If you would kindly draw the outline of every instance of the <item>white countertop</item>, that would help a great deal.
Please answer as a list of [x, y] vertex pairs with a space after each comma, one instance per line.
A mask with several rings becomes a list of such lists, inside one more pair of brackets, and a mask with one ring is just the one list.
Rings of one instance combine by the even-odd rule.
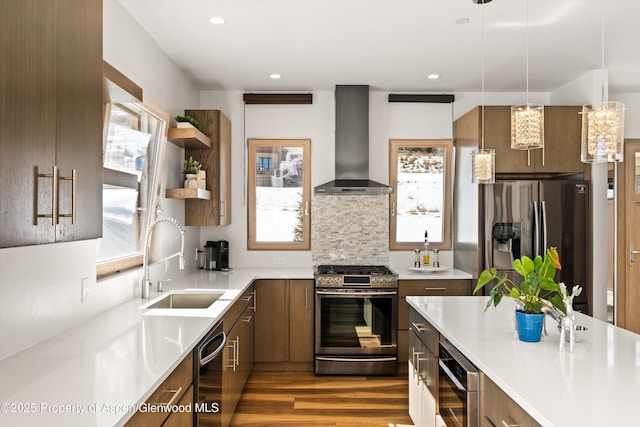
[[420, 280], [461, 279], [472, 279], [472, 275], [457, 269], [451, 268], [445, 271], [415, 271], [410, 268], [412, 267], [398, 267], [390, 266], [394, 271], [399, 274], [399, 280]]
[[407, 302], [413, 307], [472, 362], [543, 426], [592, 426], [637, 425], [637, 409], [640, 403], [640, 335], [578, 313], [575, 322], [590, 329], [582, 342], [576, 342], [573, 353], [568, 352], [568, 342], [563, 353], [558, 352], [559, 334], [555, 321], [547, 319], [548, 336], [538, 343], [526, 343], [518, 340], [515, 330], [514, 301], [505, 298], [497, 308], [484, 309], [488, 297], [407, 297]]
[[[121, 425], [134, 414], [137, 404], [145, 401], [150, 395], [222, 317], [232, 303], [256, 278], [269, 279], [287, 278], [298, 279], [313, 279], [313, 271], [310, 267], [289, 269], [236, 269], [230, 272], [196, 271], [180, 279], [165, 283], [165, 293], [152, 292], [149, 300], [135, 299], [111, 309], [84, 323], [35, 345], [0, 362], [0, 405], [0, 425], [41, 426], [106, 426]], [[171, 292], [185, 289], [197, 291], [216, 290], [225, 294], [207, 310], [181, 310], [181, 315], [153, 315], [139, 307]], [[455, 271], [432, 273], [416, 273], [395, 268], [401, 279], [440, 279], [471, 278], [465, 273]]]
[[311, 279], [313, 275], [312, 268], [304, 269], [240, 269], [229, 272], [198, 271], [165, 285], [166, 293], [179, 289], [212, 289], [224, 291], [226, 300], [217, 300], [210, 309], [202, 311], [196, 316], [163, 316], [147, 315], [139, 307], [162, 295], [152, 291], [150, 300], [135, 299], [99, 315], [89, 321], [31, 347], [0, 362], [0, 426], [106, 426], [121, 425], [134, 414], [137, 404], [146, 400], [150, 395], [220, 319], [234, 300], [257, 278], [271, 279], [282, 278]]

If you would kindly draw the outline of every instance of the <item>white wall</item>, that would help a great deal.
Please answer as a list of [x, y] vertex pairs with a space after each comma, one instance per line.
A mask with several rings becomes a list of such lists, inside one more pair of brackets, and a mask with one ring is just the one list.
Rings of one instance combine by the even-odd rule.
[[625, 127], [624, 134], [625, 138], [640, 138], [640, 92], [632, 93], [619, 93], [609, 92], [609, 101], [616, 101], [624, 103], [626, 108], [625, 115]]
[[[64, 330], [116, 305], [140, 295], [140, 270], [114, 276], [107, 280], [96, 281], [95, 274], [96, 240], [16, 248], [0, 249], [0, 360]], [[144, 99], [172, 116], [191, 106], [198, 106], [200, 95], [188, 78], [164, 53], [121, 6], [117, 0], [104, 0], [104, 59], [143, 88]], [[180, 185], [183, 153], [180, 149], [168, 143], [164, 165], [165, 170], [176, 171], [162, 175], [162, 187]], [[158, 249], [164, 253], [175, 251], [179, 242], [178, 233], [171, 229], [159, 227], [155, 235]], [[184, 220], [183, 202], [165, 199], [160, 202], [166, 214]], [[85, 277], [91, 292], [85, 303], [81, 302], [80, 284]], [[189, 247], [195, 247], [199, 238], [199, 228], [194, 228], [188, 232]], [[152, 273], [152, 277], [162, 278], [163, 273], [158, 266]], [[193, 265], [196, 260], [191, 260], [187, 265]]]
[[[312, 187], [334, 179], [334, 155], [335, 112], [333, 91], [323, 91], [313, 92], [313, 105], [251, 105], [244, 107], [241, 92], [202, 91], [201, 96], [201, 108], [221, 109], [232, 120], [232, 223], [227, 227], [201, 227], [201, 246], [208, 240], [226, 239], [230, 242], [230, 264], [235, 267], [275, 267], [274, 258], [284, 258], [286, 267], [307, 267], [311, 265], [311, 253], [307, 251], [247, 251], [247, 214], [245, 185], [246, 167], [246, 140], [252, 138], [294, 138], [311, 139], [312, 157]], [[388, 103], [388, 92], [370, 92], [370, 179], [383, 183], [388, 183], [388, 140], [392, 138], [405, 139], [435, 139], [452, 137], [452, 107], [448, 104], [422, 104]], [[395, 252], [391, 254], [391, 265], [409, 265], [413, 260], [411, 252]], [[442, 263], [449, 263], [452, 258], [450, 253], [442, 253]]]

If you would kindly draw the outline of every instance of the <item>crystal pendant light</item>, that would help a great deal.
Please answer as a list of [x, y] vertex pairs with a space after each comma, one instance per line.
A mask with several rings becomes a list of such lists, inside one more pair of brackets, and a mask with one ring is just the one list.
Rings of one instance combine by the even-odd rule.
[[624, 126], [624, 111], [625, 107], [623, 103], [613, 101], [611, 102], [603, 102], [590, 105], [584, 105], [582, 113], [582, 130], [581, 161], [585, 163], [614, 162], [623, 162], [623, 146], [624, 138], [623, 134]]
[[472, 151], [472, 165], [473, 171], [472, 182], [479, 184], [493, 184], [495, 181], [495, 149], [477, 149]]
[[[623, 162], [624, 140], [624, 114], [625, 106], [622, 102], [604, 102], [604, 86], [602, 92], [602, 102], [583, 106], [582, 117], [581, 162], [588, 163]], [[604, 15], [602, 21], [602, 67], [604, 70]]]
[[[481, 149], [472, 150], [472, 182], [479, 184], [493, 184], [495, 181], [495, 149], [484, 149], [484, 120], [485, 116], [484, 111], [484, 39], [484, 8], [482, 10], [482, 59], [481, 74], [482, 86], [481, 97]], [[476, 3], [484, 7], [486, 0], [481, 3], [477, 0], [472, 0]]]
[[532, 104], [528, 102], [529, 94], [529, 31], [528, 2], [527, 0], [526, 23], [526, 104], [511, 107], [511, 149], [526, 150], [544, 148], [544, 106]]

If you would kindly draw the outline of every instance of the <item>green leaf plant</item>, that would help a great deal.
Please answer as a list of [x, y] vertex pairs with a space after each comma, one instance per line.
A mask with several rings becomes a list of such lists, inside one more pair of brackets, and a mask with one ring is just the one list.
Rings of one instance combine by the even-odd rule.
[[190, 156], [189, 159], [185, 160], [184, 163], [183, 168], [183, 172], [185, 175], [188, 174], [196, 174], [201, 170], [201, 166], [202, 166], [198, 161], [194, 160], [192, 156]]
[[514, 270], [523, 278], [518, 285], [506, 275], [498, 276], [497, 269], [483, 270], [479, 277], [474, 294], [487, 285], [495, 282], [495, 286], [490, 290], [490, 298], [485, 309], [499, 304], [503, 297], [513, 298], [521, 304], [523, 312], [533, 314], [542, 313], [546, 310], [552, 310], [557, 309], [566, 315], [566, 308], [563, 300], [560, 285], [554, 279], [557, 270], [561, 268], [558, 253], [554, 246], [546, 250], [544, 258], [537, 256], [533, 259], [525, 256], [513, 261]]
[[179, 116], [175, 116], [176, 121], [179, 122], [186, 122], [192, 124], [195, 128], [199, 128], [200, 125], [198, 121], [194, 118], [190, 116], [186, 116], [178, 115]]

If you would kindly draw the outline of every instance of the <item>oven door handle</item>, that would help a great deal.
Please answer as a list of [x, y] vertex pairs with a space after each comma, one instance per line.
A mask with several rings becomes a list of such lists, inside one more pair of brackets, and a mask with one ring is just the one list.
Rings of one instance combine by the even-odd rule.
[[328, 291], [316, 290], [316, 294], [319, 295], [345, 296], [378, 296], [397, 295], [397, 291], [371, 291], [367, 290], [366, 292], [350, 292]]
[[373, 358], [340, 358], [332, 357], [316, 356], [316, 360], [326, 361], [345, 362], [372, 362], [370, 361], [378, 362], [395, 361], [398, 359], [395, 357], [384, 357], [372, 359]]
[[[220, 332], [213, 337], [200, 347], [199, 358], [200, 359], [199, 363], [200, 367], [204, 367], [206, 365], [211, 361], [216, 358], [226, 345], [226, 335], [224, 332]], [[216, 340], [220, 339], [222, 337], [222, 341], [219, 347], [210, 354], [205, 357], [203, 353], [207, 346]]]
[[449, 379], [453, 382], [458, 389], [458, 390], [466, 393], [466, 389], [463, 384], [459, 381], [451, 371], [447, 365], [441, 360], [439, 360], [439, 365], [445, 373]]

